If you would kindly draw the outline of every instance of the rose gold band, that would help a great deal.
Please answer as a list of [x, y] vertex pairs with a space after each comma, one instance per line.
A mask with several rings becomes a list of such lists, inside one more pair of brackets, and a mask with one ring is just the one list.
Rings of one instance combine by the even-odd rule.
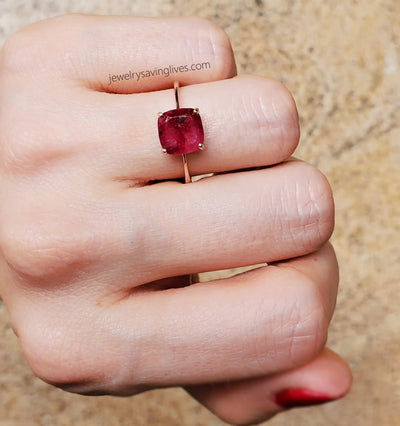
[[[185, 183], [191, 183], [192, 181], [189, 172], [186, 154], [182, 154], [183, 163], [185, 179]], [[178, 81], [174, 81], [174, 89], [175, 95], [176, 107], [177, 109], [180, 108], [179, 99], [178, 88], [179, 90], [179, 83]]]

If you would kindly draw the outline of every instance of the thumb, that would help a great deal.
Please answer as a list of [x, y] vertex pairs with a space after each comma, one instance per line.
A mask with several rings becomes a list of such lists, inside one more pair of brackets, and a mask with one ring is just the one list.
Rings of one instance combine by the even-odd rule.
[[269, 376], [235, 382], [203, 385], [187, 387], [187, 392], [223, 420], [229, 423], [237, 425], [247, 425], [261, 422], [269, 419], [279, 412], [293, 407], [314, 405], [336, 400], [344, 396], [350, 389], [352, 378], [348, 365], [338, 355], [326, 348], [317, 358], [305, 365], [289, 371]]

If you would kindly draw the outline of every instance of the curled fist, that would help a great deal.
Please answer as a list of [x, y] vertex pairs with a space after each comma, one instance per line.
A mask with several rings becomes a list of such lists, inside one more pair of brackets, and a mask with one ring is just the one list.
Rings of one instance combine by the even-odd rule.
[[[13, 35], [4, 45], [0, 59], [0, 291], [27, 360], [38, 377], [65, 390], [85, 394], [133, 395], [156, 387], [181, 386], [223, 420], [237, 424], [249, 424], [267, 419], [287, 407], [324, 402], [343, 396], [350, 386], [350, 374], [345, 362], [325, 347], [328, 326], [335, 306], [338, 272], [334, 252], [328, 241], [335, 221], [331, 190], [324, 176], [309, 164], [290, 158], [299, 140], [298, 118], [293, 98], [282, 84], [259, 77], [238, 76], [230, 43], [225, 33], [211, 22], [195, 18], [145, 18], [69, 15], [34, 24]], [[206, 150], [187, 155], [191, 174], [208, 176], [184, 185], [181, 157], [163, 154], [158, 137], [157, 113], [175, 108], [173, 81], [180, 81], [180, 106], [199, 108], [204, 130]], [[268, 264], [233, 277], [205, 282], [192, 281], [192, 274], [259, 264]]]

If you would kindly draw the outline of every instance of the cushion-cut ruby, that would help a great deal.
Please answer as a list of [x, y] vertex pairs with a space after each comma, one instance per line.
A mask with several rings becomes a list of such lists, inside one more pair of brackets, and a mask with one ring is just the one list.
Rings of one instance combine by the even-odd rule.
[[165, 149], [168, 154], [187, 154], [199, 150], [204, 142], [204, 135], [201, 118], [200, 117], [199, 112], [192, 108], [180, 108], [163, 112], [158, 119], [158, 129], [161, 146]]

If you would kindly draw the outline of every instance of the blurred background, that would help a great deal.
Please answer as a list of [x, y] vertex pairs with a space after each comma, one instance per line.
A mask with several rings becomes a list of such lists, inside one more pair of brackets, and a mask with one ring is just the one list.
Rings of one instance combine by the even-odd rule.
[[[355, 377], [352, 392], [343, 400], [314, 408], [296, 409], [278, 416], [267, 424], [274, 426], [338, 426], [394, 426], [400, 423], [400, 106], [400, 0], [249, 0], [245, 1], [121, 0], [0, 0], [0, 44], [15, 31], [29, 23], [68, 12], [154, 16], [196, 15], [210, 19], [225, 29], [231, 39], [240, 73], [250, 73], [283, 81], [293, 94], [299, 109], [302, 130], [301, 143], [296, 155], [317, 166], [327, 175], [333, 187], [336, 203], [336, 228], [333, 238], [341, 268], [341, 282], [337, 310], [330, 330], [329, 345], [350, 362]], [[6, 310], [0, 301], [0, 425], [50, 425], [219, 426], [224, 425], [179, 389], [154, 391], [131, 398], [87, 397], [72, 395], [46, 385], [33, 376], [21, 354], [17, 341], [10, 327]]]

